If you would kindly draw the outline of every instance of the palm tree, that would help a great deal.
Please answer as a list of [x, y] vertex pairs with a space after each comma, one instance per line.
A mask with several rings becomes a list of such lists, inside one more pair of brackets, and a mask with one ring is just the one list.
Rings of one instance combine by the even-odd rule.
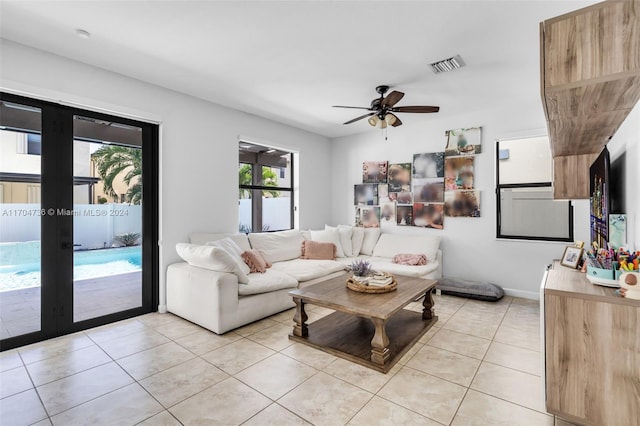
[[122, 180], [129, 187], [125, 195], [125, 201], [131, 204], [139, 205], [142, 201], [142, 149], [110, 145], [108, 146], [102, 146], [90, 156], [96, 165], [98, 173], [102, 179], [104, 191], [109, 196], [114, 197], [118, 196], [113, 187], [114, 182], [116, 178], [123, 173]]
[[[252, 164], [242, 164], [239, 169], [239, 185], [252, 185]], [[278, 178], [275, 172], [270, 168], [262, 166], [262, 185], [276, 187], [278, 182]], [[251, 190], [241, 188], [239, 192], [239, 198], [244, 199], [250, 197]], [[263, 191], [263, 195], [268, 194], [275, 198], [279, 197], [279, 191], [271, 190]]]

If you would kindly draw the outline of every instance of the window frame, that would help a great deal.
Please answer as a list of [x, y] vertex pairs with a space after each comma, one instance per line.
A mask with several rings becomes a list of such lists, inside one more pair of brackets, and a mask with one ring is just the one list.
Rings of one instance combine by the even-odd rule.
[[[256, 156], [256, 162], [249, 162], [242, 158], [240, 145], [247, 144], [261, 146], [267, 149], [274, 149], [272, 147], [241, 140], [239, 142], [239, 156], [238, 167], [247, 164], [251, 166], [252, 184], [248, 185], [239, 184], [239, 190], [249, 190], [251, 194], [252, 218], [251, 233], [277, 232], [278, 231], [290, 230], [295, 228], [294, 218], [296, 209], [294, 197], [294, 181], [295, 153], [287, 150], [279, 150], [290, 155], [289, 187], [275, 186], [268, 186], [260, 184], [262, 177], [262, 167], [274, 167], [267, 164], [260, 164], [258, 160], [259, 156]], [[290, 192], [289, 227], [285, 229], [271, 230], [263, 230], [263, 211], [262, 207], [263, 197], [263, 191], [269, 191]], [[259, 197], [255, 197], [256, 193], [258, 193]], [[280, 177], [277, 183], [280, 183]], [[239, 222], [238, 228], [241, 226]]]
[[[512, 184], [500, 184], [500, 140], [496, 140], [495, 158], [496, 164], [496, 188], [495, 192], [496, 196], [496, 239], [515, 240], [537, 241], [550, 242], [574, 242], [574, 211], [573, 206], [570, 200], [566, 201], [568, 204], [568, 219], [569, 235], [567, 238], [559, 237], [548, 237], [517, 235], [505, 235], [501, 233], [501, 221], [502, 217], [501, 206], [501, 189], [528, 188], [536, 188], [553, 187], [553, 182], [540, 182]], [[526, 139], [525, 136], [520, 139]]]

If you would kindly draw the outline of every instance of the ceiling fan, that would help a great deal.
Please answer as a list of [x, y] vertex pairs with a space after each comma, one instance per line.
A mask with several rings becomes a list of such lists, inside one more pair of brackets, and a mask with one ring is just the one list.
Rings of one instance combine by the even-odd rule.
[[333, 107], [339, 108], [362, 109], [371, 111], [365, 114], [348, 121], [342, 124], [346, 125], [368, 117], [368, 123], [374, 127], [385, 128], [389, 125], [395, 127], [402, 125], [402, 121], [393, 113], [435, 113], [439, 111], [439, 106], [395, 106], [404, 96], [404, 92], [394, 91], [390, 92], [385, 98], [385, 93], [389, 90], [389, 86], [385, 85], [376, 86], [376, 91], [381, 96], [372, 100], [369, 107], [341, 106], [337, 105]]

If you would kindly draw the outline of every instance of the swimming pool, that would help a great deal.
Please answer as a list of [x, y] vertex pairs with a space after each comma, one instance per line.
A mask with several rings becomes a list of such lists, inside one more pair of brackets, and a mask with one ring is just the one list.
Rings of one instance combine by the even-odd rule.
[[[142, 247], [138, 246], [128, 247], [78, 251], [74, 251], [74, 280], [82, 280], [131, 272], [142, 271]], [[40, 241], [19, 243], [6, 243], [0, 244], [0, 291], [4, 291], [30, 287], [40, 286]]]

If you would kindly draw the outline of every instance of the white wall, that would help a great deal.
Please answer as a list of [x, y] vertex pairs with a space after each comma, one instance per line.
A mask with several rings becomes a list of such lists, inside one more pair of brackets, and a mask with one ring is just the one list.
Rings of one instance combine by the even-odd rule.
[[607, 146], [610, 152], [611, 162], [615, 161], [619, 156], [626, 152], [626, 174], [625, 178], [626, 186], [625, 202], [626, 206], [627, 222], [627, 241], [629, 246], [633, 249], [640, 250], [640, 134], [640, 103], [637, 103], [634, 108], [618, 130]]
[[238, 139], [240, 135], [294, 151], [299, 151], [299, 225], [303, 228], [318, 228], [329, 220], [331, 208], [330, 185], [316, 176], [324, 176], [331, 159], [331, 145], [327, 138], [255, 116], [230, 109], [120, 75], [8, 41], [1, 40], [2, 59], [0, 69], [0, 85], [3, 89], [73, 104], [126, 116], [131, 116], [161, 123], [161, 155], [160, 260], [160, 308], [165, 304], [165, 272], [168, 265], [179, 260], [175, 248], [175, 243], [188, 241], [188, 234], [195, 231], [237, 232], [238, 227], [237, 171], [238, 165]]
[[19, 143], [24, 143], [25, 134], [17, 132], [12, 132], [0, 130], [0, 171], [13, 173], [40, 174], [40, 155], [18, 154], [18, 148]]
[[[496, 240], [495, 157], [495, 140], [541, 135], [547, 133], [540, 99], [527, 104], [508, 104], [495, 99], [487, 99], [487, 105], [485, 109], [458, 116], [449, 116], [445, 110], [433, 115], [406, 114], [401, 116], [404, 126], [389, 129], [387, 142], [380, 134], [379, 130], [368, 127], [366, 123], [360, 125], [364, 133], [335, 139], [333, 143], [332, 183], [334, 223], [353, 223], [353, 184], [360, 183], [362, 162], [366, 160], [388, 160], [392, 162], [406, 162], [412, 160], [413, 153], [443, 151], [445, 144], [444, 132], [448, 129], [483, 126], [483, 153], [476, 157], [475, 164], [476, 187], [481, 191], [481, 218], [445, 218], [444, 230], [425, 229], [413, 227], [397, 227], [384, 231], [398, 233], [428, 233], [442, 236], [442, 246], [444, 253], [444, 276], [491, 281], [500, 285], [511, 294], [534, 298], [538, 298], [538, 290], [545, 266], [562, 255], [564, 244], [526, 241]], [[575, 230], [574, 237], [578, 240], [589, 241], [588, 202], [579, 200], [575, 205]]]

